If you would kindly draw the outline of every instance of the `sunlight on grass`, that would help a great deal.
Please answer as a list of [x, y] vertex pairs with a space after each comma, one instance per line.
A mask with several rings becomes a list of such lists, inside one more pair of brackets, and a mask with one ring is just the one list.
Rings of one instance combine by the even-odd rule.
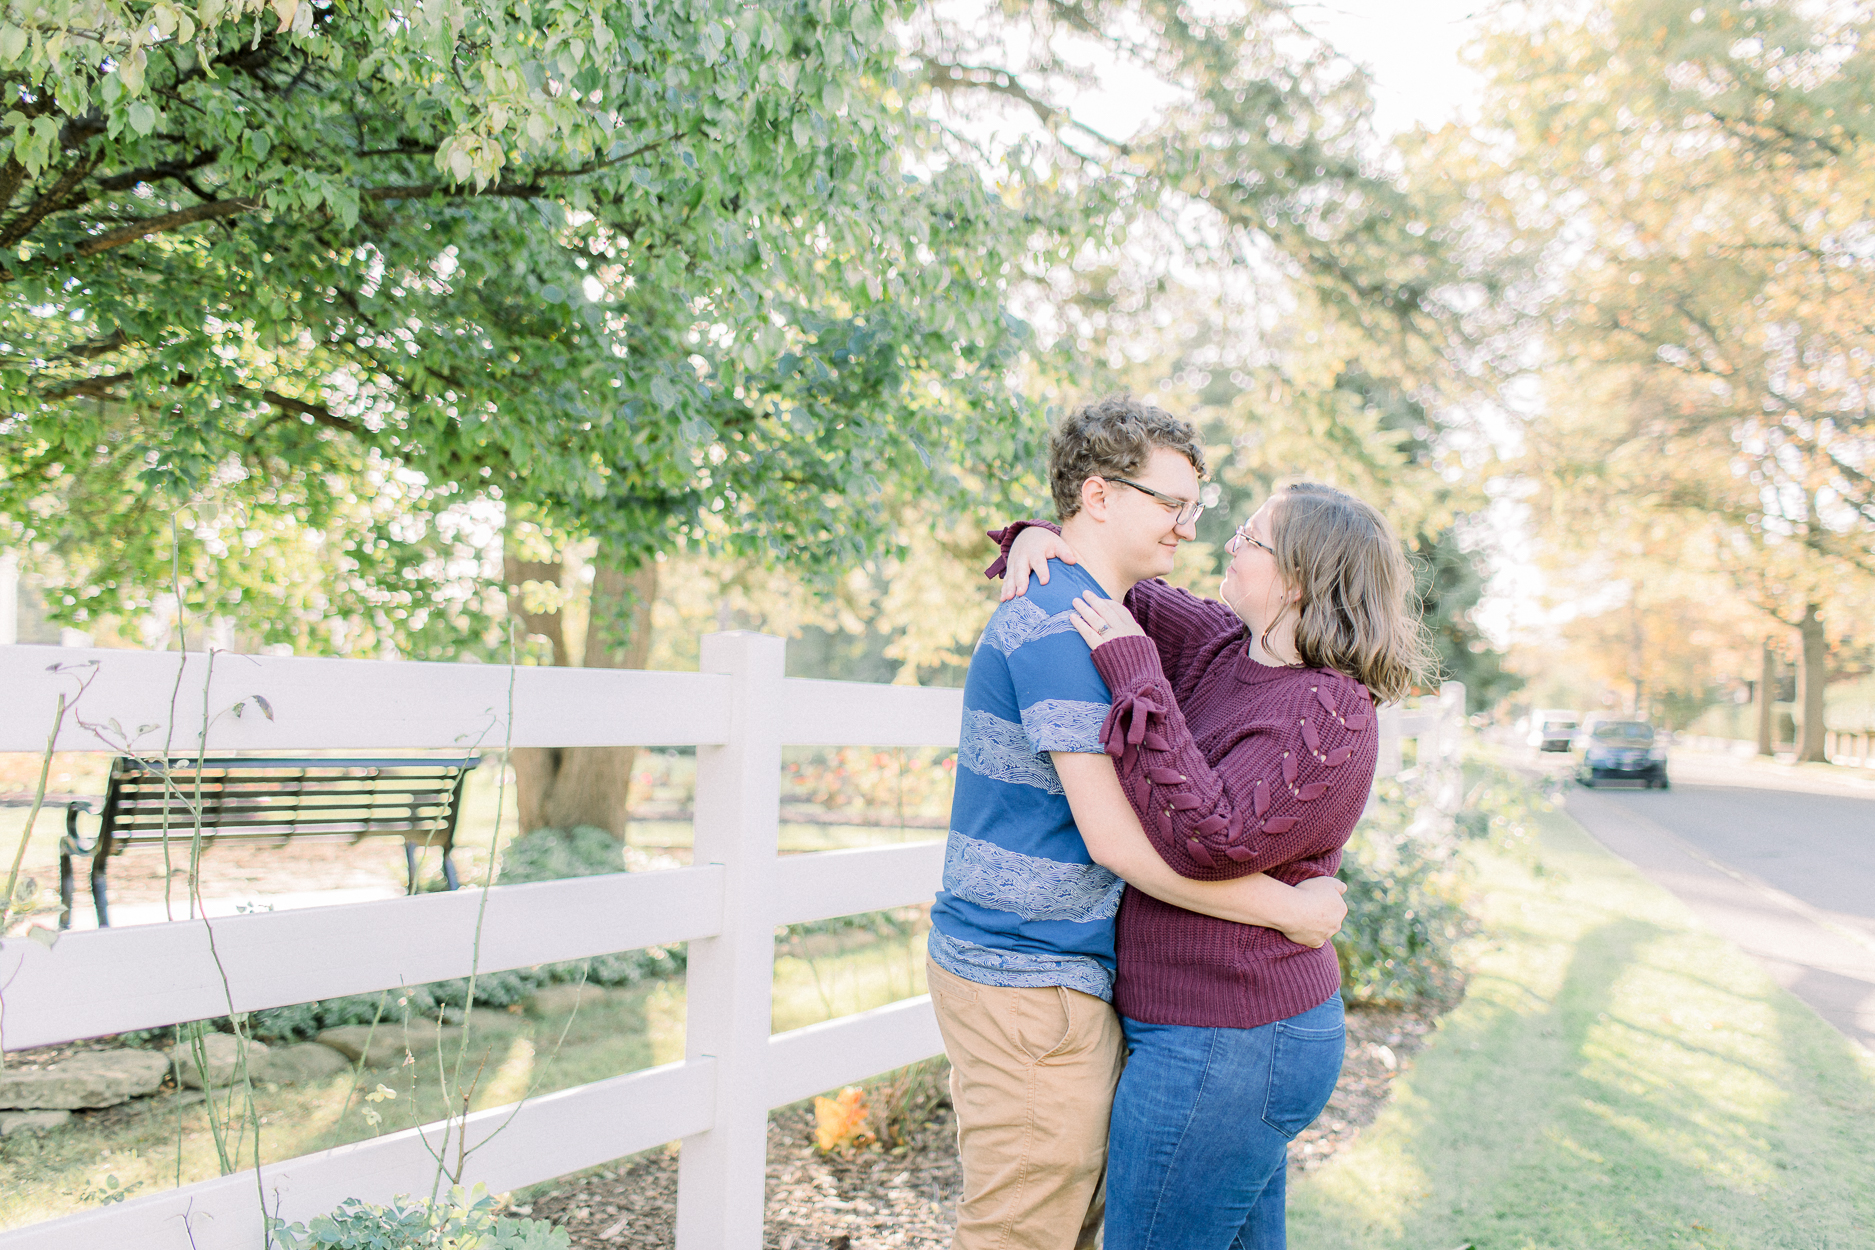
[[535, 1044], [533, 1038], [522, 1036], [513, 1039], [507, 1055], [491, 1079], [485, 1082], [474, 1103], [476, 1109], [498, 1106], [517, 1101], [528, 1095], [535, 1075]]
[[772, 1030], [778, 1033], [926, 993], [924, 970], [925, 934], [921, 932], [900, 938], [870, 941], [857, 949], [809, 958], [779, 957], [776, 961]]
[[1346, 1155], [1291, 1189], [1291, 1238], [1296, 1250], [1582, 1250], [1635, 1246], [1720, 1250], [1788, 1250], [1875, 1245], [1875, 1062], [1774, 984], [1759, 966], [1699, 924], [1679, 902], [1600, 849], [1566, 815], [1550, 814], [1536, 860], [1480, 851], [1474, 909], [1486, 932], [1469, 953], [1470, 991], [1397, 1085], [1394, 1102]]

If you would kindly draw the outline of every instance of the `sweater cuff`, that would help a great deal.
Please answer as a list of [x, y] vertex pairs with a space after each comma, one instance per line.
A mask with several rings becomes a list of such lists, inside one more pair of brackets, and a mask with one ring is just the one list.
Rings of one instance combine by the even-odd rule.
[[1001, 578], [1006, 572], [1008, 558], [1012, 545], [1021, 531], [1032, 526], [1045, 528], [1059, 535], [1061, 531], [1058, 524], [1041, 520], [1016, 521], [1004, 529], [987, 531], [986, 536], [1000, 545], [999, 557], [985, 571], [985, 577], [991, 580]]
[[1164, 680], [1159, 654], [1151, 639], [1142, 635], [1129, 635], [1100, 644], [1091, 651], [1094, 664], [1116, 698], [1120, 691], [1144, 682]]

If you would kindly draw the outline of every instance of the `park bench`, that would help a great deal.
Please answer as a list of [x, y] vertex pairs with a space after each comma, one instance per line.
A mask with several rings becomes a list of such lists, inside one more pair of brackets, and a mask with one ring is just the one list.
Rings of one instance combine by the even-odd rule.
[[60, 852], [61, 927], [69, 927], [74, 893], [73, 858], [88, 855], [91, 861], [90, 887], [99, 927], [108, 927], [106, 871], [109, 858], [133, 848], [169, 847], [187, 857], [199, 822], [203, 849], [223, 840], [286, 843], [295, 839], [359, 841], [372, 836], [403, 837], [411, 892], [417, 889], [417, 851], [424, 847], [440, 847], [446, 887], [456, 890], [459, 880], [450, 856], [467, 774], [480, 763], [479, 757], [299, 758], [233, 757], [185, 758], [159, 761], [120, 757], [113, 762], [93, 841], [87, 846], [78, 835], [78, 815], [91, 809], [88, 802], [69, 803]]

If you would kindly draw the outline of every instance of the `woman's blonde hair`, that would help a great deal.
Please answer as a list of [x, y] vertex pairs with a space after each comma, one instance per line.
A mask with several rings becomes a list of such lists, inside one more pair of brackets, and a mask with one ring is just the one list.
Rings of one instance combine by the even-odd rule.
[[1366, 502], [1333, 487], [1302, 480], [1279, 488], [1274, 497], [1270, 528], [1278, 570], [1286, 586], [1299, 594], [1291, 609], [1298, 615], [1293, 642], [1303, 666], [1331, 668], [1363, 682], [1377, 702], [1397, 702], [1418, 683], [1431, 683], [1438, 664], [1421, 623], [1413, 571], [1399, 539], [1383, 516]]

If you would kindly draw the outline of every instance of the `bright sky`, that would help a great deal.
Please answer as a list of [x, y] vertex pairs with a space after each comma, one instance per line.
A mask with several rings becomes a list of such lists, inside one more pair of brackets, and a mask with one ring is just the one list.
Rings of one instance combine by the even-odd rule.
[[1459, 50], [1478, 33], [1484, 18], [1503, 4], [1500, 0], [1329, 0], [1324, 3], [1298, 3], [1294, 10], [1299, 21], [1356, 62], [1365, 65], [1374, 81], [1377, 127], [1384, 133], [1397, 133], [1418, 123], [1432, 129], [1460, 117], [1473, 118], [1482, 80], [1460, 62]]
[[[1303, 25], [1369, 70], [1376, 102], [1376, 125], [1382, 134], [1394, 134], [1420, 124], [1432, 129], [1459, 117], [1473, 117], [1482, 79], [1460, 62], [1459, 50], [1479, 32], [1483, 19], [1505, 0], [1328, 0], [1316, 3], [1303, 1], [1294, 6], [1296, 17]], [[1147, 75], [1117, 64], [1103, 69], [1101, 90], [1072, 100], [1077, 117], [1114, 138], [1126, 138], [1139, 129], [1166, 100], [1169, 89]]]

